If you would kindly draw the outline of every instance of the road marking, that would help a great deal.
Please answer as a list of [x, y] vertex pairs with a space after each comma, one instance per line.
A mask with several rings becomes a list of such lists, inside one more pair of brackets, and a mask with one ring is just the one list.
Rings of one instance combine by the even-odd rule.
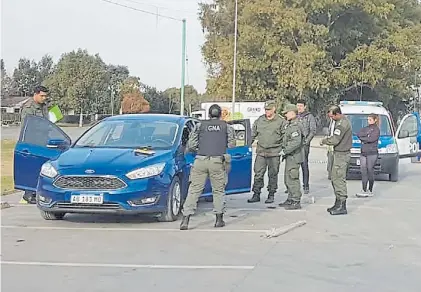
[[32, 266], [39, 266], [62, 267], [78, 267], [101, 268], [124, 268], [147, 269], [188, 269], [193, 270], [197, 269], [208, 270], [212, 269], [217, 270], [251, 270], [255, 268], [255, 266], [239, 266], [217, 265], [153, 265], [131, 264], [112, 264], [90, 263], [77, 263], [55, 262], [34, 262], [12, 261], [1, 261], [1, 265], [9, 265]]
[[268, 230], [244, 229], [191, 229], [187, 231], [182, 231], [178, 229], [178, 227], [172, 229], [168, 228], [117, 228], [103, 227], [105, 228], [97, 227], [65, 227], [43, 226], [29, 226], [7, 225], [2, 225], [1, 228], [6, 229], [19, 229], [42, 230], [69, 230], [92, 231], [135, 231], [158, 232], [205, 232], [240, 233], [264, 233]]

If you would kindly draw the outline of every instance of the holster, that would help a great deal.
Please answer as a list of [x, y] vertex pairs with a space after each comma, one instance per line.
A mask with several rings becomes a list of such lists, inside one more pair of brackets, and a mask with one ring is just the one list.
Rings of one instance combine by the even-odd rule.
[[231, 169], [231, 155], [227, 154], [224, 154], [223, 157], [223, 161], [226, 172], [229, 173]]

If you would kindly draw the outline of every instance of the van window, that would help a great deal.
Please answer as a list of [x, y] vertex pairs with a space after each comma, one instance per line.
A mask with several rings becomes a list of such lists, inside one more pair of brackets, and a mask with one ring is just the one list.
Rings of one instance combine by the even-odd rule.
[[[368, 119], [368, 114], [345, 114], [346, 117], [350, 120], [352, 127], [353, 134], [356, 135], [362, 128], [367, 126], [368, 124], [367, 117]], [[393, 136], [393, 134], [388, 116], [384, 115], [379, 115], [379, 121], [380, 135], [383, 136]]]

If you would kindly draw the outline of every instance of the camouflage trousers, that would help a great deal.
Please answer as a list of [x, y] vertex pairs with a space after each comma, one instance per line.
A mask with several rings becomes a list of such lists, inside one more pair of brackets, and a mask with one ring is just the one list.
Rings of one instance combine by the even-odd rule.
[[183, 206], [183, 210], [182, 212], [184, 216], [193, 215], [197, 208], [197, 203], [204, 189], [208, 177], [210, 179], [213, 195], [214, 214], [221, 214], [225, 213], [225, 188], [227, 183], [228, 177], [224, 161], [222, 157], [214, 157], [196, 156], [193, 166], [192, 166], [189, 179], [190, 183], [187, 197]]
[[346, 176], [351, 156], [350, 152], [336, 152], [336, 150], [333, 154], [333, 162], [331, 176], [331, 182], [334, 190], [335, 196], [339, 201], [343, 201], [347, 199], [347, 187]]
[[284, 180], [288, 193], [288, 199], [299, 202], [301, 199], [302, 195], [300, 183], [299, 172], [301, 164], [297, 163], [293, 157], [287, 157], [285, 161]]

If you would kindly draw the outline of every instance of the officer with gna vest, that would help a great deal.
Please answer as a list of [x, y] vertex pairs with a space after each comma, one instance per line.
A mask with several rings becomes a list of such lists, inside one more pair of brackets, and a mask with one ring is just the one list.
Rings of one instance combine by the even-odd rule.
[[210, 179], [213, 195], [214, 212], [216, 216], [216, 221], [214, 227], [224, 227], [225, 223], [223, 219], [223, 215], [225, 211], [225, 188], [228, 181], [228, 173], [230, 169], [230, 157], [226, 152], [227, 148], [232, 148], [236, 146], [236, 142], [234, 133], [234, 129], [221, 119], [222, 113], [221, 107], [214, 103], [209, 109], [209, 113], [210, 119], [199, 122], [190, 135], [187, 145], [186, 152], [196, 152], [195, 160], [190, 174], [188, 195], [182, 209], [183, 217], [179, 230], [187, 230], [189, 224], [190, 216], [194, 214], [196, 210], [198, 200], [203, 191], [207, 178]]

